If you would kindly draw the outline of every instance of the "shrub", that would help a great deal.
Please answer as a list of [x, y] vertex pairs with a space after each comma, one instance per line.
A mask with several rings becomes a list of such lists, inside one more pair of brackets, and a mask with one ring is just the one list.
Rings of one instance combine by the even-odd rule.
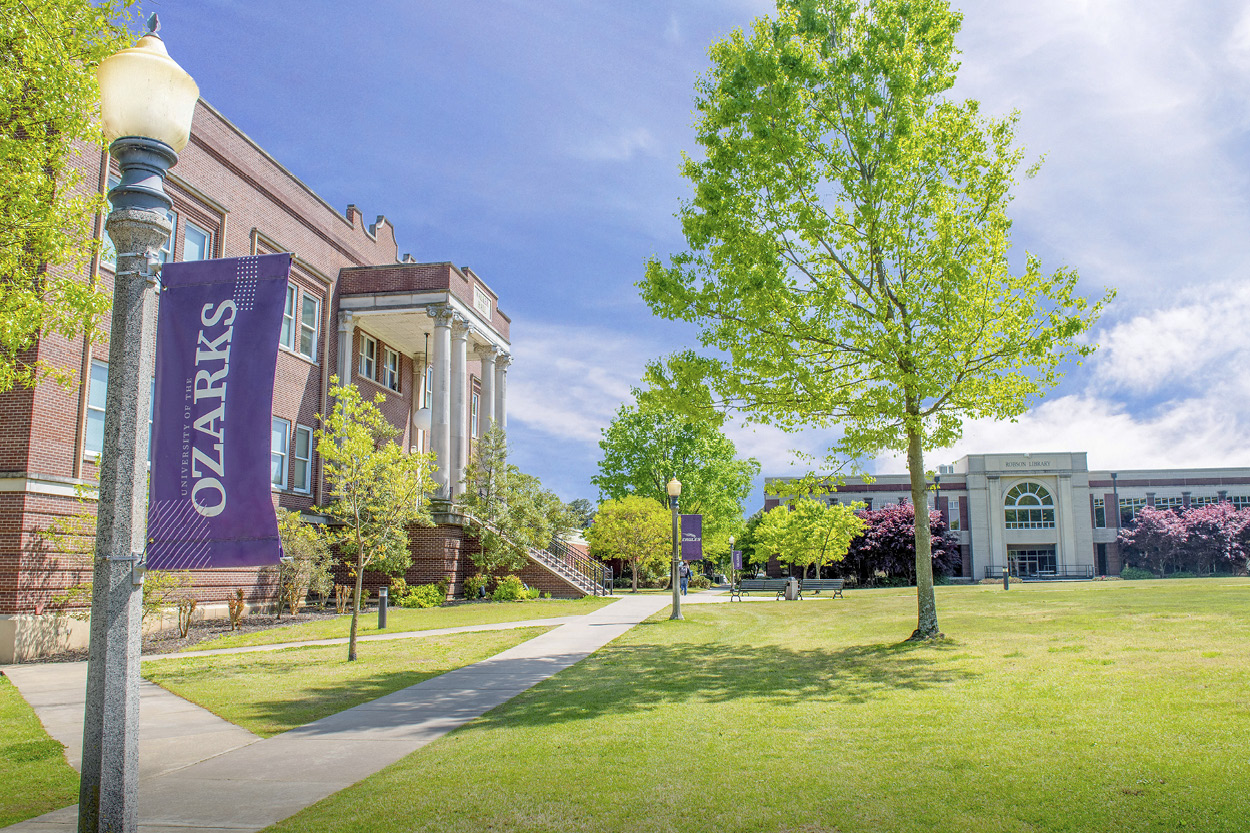
[[540, 590], [536, 587], [528, 587], [525, 591], [525, 598], [529, 600], [537, 600], [540, 596]]
[[525, 599], [527, 590], [519, 577], [514, 575], [510, 575], [498, 581], [492, 595], [493, 601], [515, 601]]
[[468, 577], [463, 581], [463, 592], [465, 600], [473, 600], [484, 596], [484, 591], [488, 581], [488, 577], [480, 574]]
[[395, 576], [390, 579], [389, 591], [389, 595], [391, 599], [399, 600], [408, 593], [408, 586], [404, 577], [400, 576]]
[[1152, 579], [1156, 578], [1155, 574], [1149, 570], [1135, 567], [1131, 567], [1125, 566], [1120, 575], [1121, 578], [1127, 580], [1137, 580]]
[[430, 608], [442, 605], [446, 599], [447, 585], [445, 580], [438, 583], [421, 585], [409, 587], [406, 593], [399, 599], [400, 605], [406, 608]]
[[246, 608], [244, 597], [244, 591], [240, 588], [236, 588], [234, 597], [228, 600], [228, 612], [231, 630], [236, 630], [239, 626]]
[[1176, 579], [1189, 578], [1195, 578], [1199, 577], [1197, 574], [1190, 571], [1181, 570], [1171, 573], [1166, 577]]
[[688, 586], [690, 589], [699, 590], [704, 590], [710, 588], [712, 582], [705, 575], [694, 575], [689, 578]]

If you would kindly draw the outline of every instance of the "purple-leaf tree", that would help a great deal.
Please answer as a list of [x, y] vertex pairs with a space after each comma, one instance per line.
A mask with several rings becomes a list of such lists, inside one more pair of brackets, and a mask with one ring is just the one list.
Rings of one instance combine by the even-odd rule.
[[1183, 547], [1185, 567], [1204, 574], [1222, 570], [1235, 571], [1245, 565], [1250, 543], [1250, 509], [1237, 510], [1230, 502], [1225, 501], [1189, 509], [1182, 516], [1185, 535]]
[[[878, 572], [893, 578], [906, 578], [910, 583], [915, 581], [915, 516], [912, 504], [894, 504], [877, 509], [860, 511], [859, 515], [867, 524], [865, 531], [851, 542], [850, 549], [839, 568], [844, 575], [855, 575], [861, 586], [875, 583]], [[957, 539], [950, 531], [940, 512], [929, 512], [933, 575], [950, 575], [960, 558]]]
[[1186, 525], [1178, 514], [1170, 510], [1161, 510], [1148, 506], [1139, 510], [1132, 524], [1121, 529], [1117, 541], [1125, 551], [1126, 558], [1132, 565], [1151, 570], [1161, 577], [1168, 572], [1174, 572], [1181, 557], [1186, 538]]

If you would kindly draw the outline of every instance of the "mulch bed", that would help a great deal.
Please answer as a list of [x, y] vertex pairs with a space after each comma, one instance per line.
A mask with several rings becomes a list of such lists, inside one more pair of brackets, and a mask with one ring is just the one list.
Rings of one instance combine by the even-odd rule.
[[[284, 614], [280, 619], [270, 614], [252, 614], [245, 617], [233, 632], [227, 619], [200, 620], [193, 622], [185, 638], [180, 637], [176, 628], [144, 634], [142, 652], [149, 655], [175, 653], [189, 646], [230, 633], [250, 633], [304, 622], [334, 618], [338, 615], [332, 611], [306, 610], [298, 615]], [[31, 659], [26, 661], [39, 663], [85, 661], [88, 657], [88, 651], [86, 647]]]

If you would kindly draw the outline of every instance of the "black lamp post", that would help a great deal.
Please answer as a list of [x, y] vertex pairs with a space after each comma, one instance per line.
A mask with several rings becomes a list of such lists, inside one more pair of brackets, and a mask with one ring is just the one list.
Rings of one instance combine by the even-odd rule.
[[672, 514], [672, 554], [671, 579], [673, 600], [670, 620], [682, 620], [679, 584], [680, 534], [679, 523], [679, 500], [682, 484], [674, 477], [668, 483], [666, 489], [669, 497]]
[[193, 79], [170, 58], [158, 34], [158, 17], [151, 15], [148, 32], [135, 45], [103, 60], [98, 68], [103, 130], [121, 170], [121, 182], [108, 194], [113, 207], [105, 222], [117, 252], [110, 337], [103, 448], [100, 466], [91, 621], [78, 828], [81, 833], [138, 830], [137, 806], [141, 605], [146, 529], [146, 502], [150, 384], [154, 366], [158, 252], [173, 230], [166, 216], [172, 204], [163, 187], [165, 172], [177, 162], [177, 154], [187, 143], [199, 91]]

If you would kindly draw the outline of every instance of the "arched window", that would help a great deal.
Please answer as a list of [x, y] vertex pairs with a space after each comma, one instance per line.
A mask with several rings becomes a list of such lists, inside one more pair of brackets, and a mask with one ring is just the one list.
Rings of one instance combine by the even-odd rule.
[[1053, 500], [1049, 491], [1039, 484], [1028, 482], [1016, 485], [1008, 491], [1004, 502], [1005, 512], [1005, 525], [1007, 529], [1043, 529], [1055, 527], [1055, 516]]

